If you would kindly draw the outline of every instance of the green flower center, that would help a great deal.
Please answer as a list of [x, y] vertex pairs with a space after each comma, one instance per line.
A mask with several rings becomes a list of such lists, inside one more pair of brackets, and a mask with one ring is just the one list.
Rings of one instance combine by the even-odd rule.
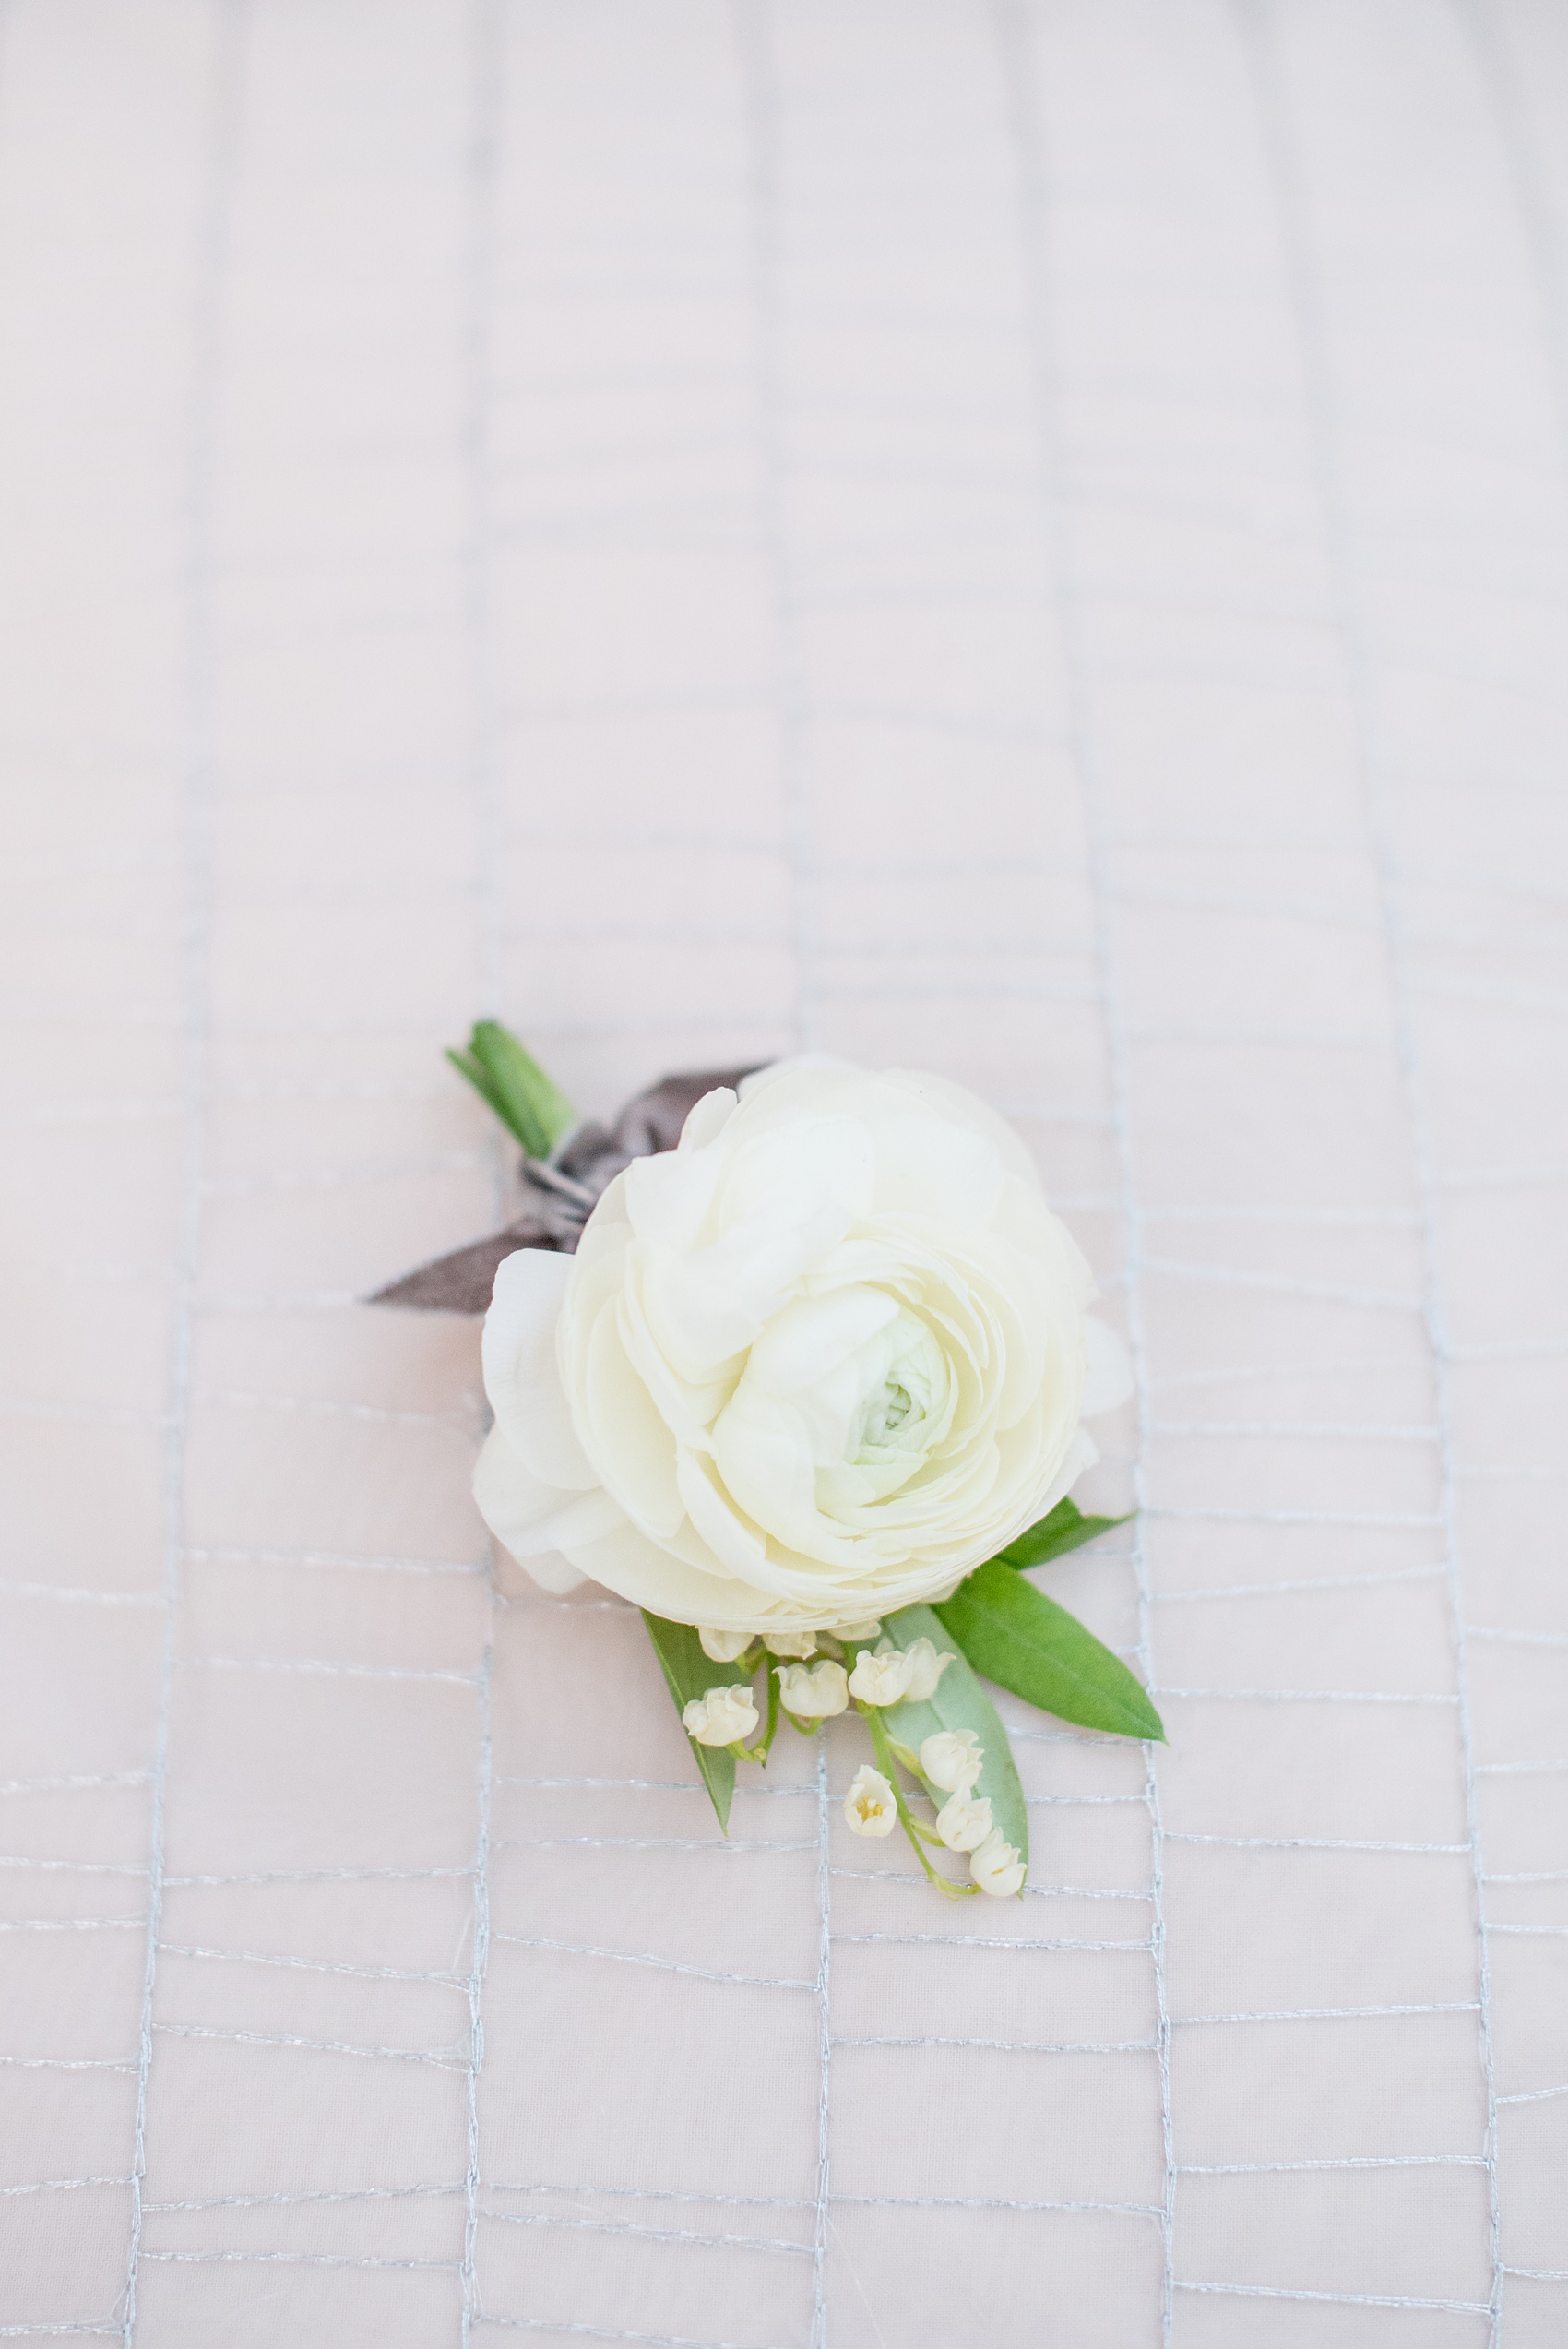
[[910, 1395], [904, 1385], [889, 1382], [883, 1389], [868, 1416], [864, 1440], [873, 1446], [884, 1442], [889, 1434], [902, 1426], [914, 1407]]

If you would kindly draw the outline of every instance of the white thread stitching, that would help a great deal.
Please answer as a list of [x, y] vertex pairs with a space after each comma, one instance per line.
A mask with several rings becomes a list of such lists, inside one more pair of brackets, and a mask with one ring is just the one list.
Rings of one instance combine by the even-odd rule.
[[165, 1554], [163, 1596], [166, 1610], [151, 1772], [149, 1897], [134, 2127], [132, 2204], [121, 2331], [125, 2349], [133, 2349], [137, 2322], [148, 2083], [153, 2052], [153, 2009], [162, 1900], [170, 1729], [181, 1583], [185, 1437], [190, 1400], [193, 1317], [201, 1277], [211, 877], [211, 800], [215, 783], [212, 622], [212, 486], [219, 343], [219, 295], [224, 268], [240, 105], [242, 29], [238, 0], [213, 0], [196, 267], [184, 596], [187, 684], [181, 850], [183, 899], [180, 957], [183, 1152], [181, 1220], [164, 1459]]
[[1478, 1929], [1479, 2033], [1487, 2121], [1485, 2149], [1492, 2291], [1479, 2312], [1488, 2315], [1490, 2349], [1498, 2349], [1501, 2332], [1501, 2217], [1497, 2156], [1497, 2092], [1491, 2012], [1491, 1985], [1458, 1542], [1448, 1369], [1453, 1355], [1444, 1324], [1435, 1216], [1436, 1185], [1420, 1054], [1411, 1013], [1396, 851], [1385, 801], [1381, 745], [1346, 538], [1328, 401], [1321, 300], [1304, 221], [1289, 102], [1279, 68], [1268, 0], [1230, 0], [1253, 89], [1273, 195], [1287, 289], [1292, 307], [1306, 403], [1309, 459], [1331, 580], [1328, 601], [1355, 728], [1356, 756], [1393, 1000], [1395, 1050], [1405, 1099], [1419, 1208], [1422, 1271], [1422, 1308], [1434, 1389], [1441, 1500], [1456, 1675], [1455, 1707]]

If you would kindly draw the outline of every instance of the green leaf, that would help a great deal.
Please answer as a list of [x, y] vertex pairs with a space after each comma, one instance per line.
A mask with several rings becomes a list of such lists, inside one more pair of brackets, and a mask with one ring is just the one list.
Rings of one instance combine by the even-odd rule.
[[544, 1160], [578, 1121], [572, 1105], [516, 1037], [497, 1021], [476, 1022], [467, 1049], [448, 1049], [447, 1057], [515, 1135], [529, 1156]]
[[445, 1055], [450, 1063], [481, 1095], [492, 1110], [505, 1121], [505, 1115], [499, 1096], [483, 1066], [464, 1048], [446, 1048]]
[[[751, 1677], [733, 1663], [717, 1663], [704, 1653], [695, 1628], [667, 1620], [643, 1609], [645, 1622], [679, 1716], [687, 1703], [703, 1696], [709, 1688], [722, 1685], [749, 1684]], [[727, 1835], [729, 1816], [735, 1780], [735, 1755], [727, 1747], [714, 1747], [689, 1740], [723, 1832]]]
[[1145, 1689], [1125, 1664], [1073, 1616], [1001, 1560], [993, 1558], [971, 1574], [951, 1599], [937, 1605], [934, 1612], [977, 1671], [1044, 1711], [1073, 1723], [1136, 1738], [1164, 1739], [1163, 1725]]
[[[973, 1729], [985, 1756], [977, 1792], [992, 1800], [993, 1823], [1027, 1862], [1028, 1854], [1028, 1816], [1019, 1777], [1004, 1724], [961, 1649], [953, 1663], [944, 1669], [932, 1699], [920, 1702], [906, 1701], [885, 1709], [883, 1717], [891, 1737], [918, 1755], [922, 1740], [943, 1730]], [[916, 1605], [898, 1610], [885, 1619], [884, 1629], [898, 1647], [906, 1647], [923, 1635], [941, 1651], [954, 1649], [955, 1636], [944, 1637], [944, 1625], [930, 1607]], [[947, 1798], [941, 1790], [931, 1790], [939, 1806]]]
[[529, 1154], [544, 1159], [579, 1121], [571, 1103], [513, 1033], [495, 1021], [477, 1022], [470, 1039], [470, 1049], [486, 1069], [512, 1115], [519, 1139], [528, 1145], [521, 1127], [528, 1123], [534, 1129], [539, 1146]]
[[1130, 1517], [1085, 1516], [1071, 1499], [1064, 1499], [1043, 1519], [1031, 1527], [998, 1555], [1002, 1563], [1019, 1569], [1039, 1565], [1089, 1543], [1114, 1527], [1130, 1521]]

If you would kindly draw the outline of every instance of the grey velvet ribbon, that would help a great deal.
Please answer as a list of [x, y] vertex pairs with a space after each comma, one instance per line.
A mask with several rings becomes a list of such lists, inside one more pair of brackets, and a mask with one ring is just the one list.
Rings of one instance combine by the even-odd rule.
[[432, 1311], [481, 1316], [489, 1307], [497, 1270], [505, 1258], [525, 1246], [575, 1254], [585, 1222], [612, 1180], [635, 1158], [673, 1149], [691, 1108], [707, 1093], [719, 1087], [736, 1087], [752, 1068], [671, 1074], [624, 1105], [610, 1127], [592, 1122], [576, 1127], [547, 1163], [523, 1157], [520, 1174], [528, 1198], [521, 1213], [499, 1232], [433, 1260], [375, 1292], [366, 1302]]

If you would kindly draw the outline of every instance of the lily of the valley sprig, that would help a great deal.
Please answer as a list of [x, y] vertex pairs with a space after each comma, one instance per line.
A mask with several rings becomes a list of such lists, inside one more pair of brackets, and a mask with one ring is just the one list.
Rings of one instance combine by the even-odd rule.
[[[782, 1718], [808, 1735], [826, 1719], [856, 1711], [868, 1731], [873, 1759], [861, 1765], [842, 1804], [844, 1822], [855, 1835], [881, 1839], [901, 1827], [928, 1878], [947, 1897], [1020, 1892], [1028, 1866], [1028, 1809], [1006, 1732], [976, 1672], [1063, 1720], [1099, 1731], [1141, 1739], [1164, 1737], [1159, 1715], [1125, 1663], [1025, 1577], [1025, 1569], [1062, 1556], [1127, 1520], [1083, 1514], [1065, 1498], [1049, 1515], [934, 1606], [908, 1606], [848, 1636], [793, 1634], [783, 1663], [778, 1634], [756, 1639], [676, 1624], [644, 1612], [649, 1633], [721, 1827], [727, 1830], [738, 1763], [766, 1765]], [[968, 1879], [949, 1873], [954, 1863], [968, 1866]]]
[[1128, 1378], [1121, 1343], [1087, 1312], [1094, 1283], [1017, 1135], [979, 1100], [944, 1079], [804, 1055], [761, 1070], [669, 1079], [625, 1109], [612, 1130], [577, 1127], [564, 1096], [506, 1031], [485, 1022], [455, 1062], [522, 1142], [531, 1210], [517, 1224], [396, 1284], [386, 1301], [451, 1306], [494, 1271], [481, 1353], [494, 1423], [475, 1473], [475, 1497], [494, 1535], [548, 1591], [592, 1580], [638, 1605], [724, 1831], [740, 1765], [765, 1766], [782, 1723], [814, 1736], [826, 1718], [857, 1713], [871, 1748], [843, 1803], [849, 1831], [878, 1839], [901, 1827], [928, 1878], [949, 1897], [1020, 1892], [1029, 1860], [1026, 1806], [1006, 1735], [980, 1675], [1068, 1722], [1135, 1738], [1161, 1737], [1159, 1717], [1129, 1668], [1026, 1577], [1121, 1520], [1083, 1515], [1067, 1493], [1098, 1455], [1084, 1421], [1123, 1401]]

